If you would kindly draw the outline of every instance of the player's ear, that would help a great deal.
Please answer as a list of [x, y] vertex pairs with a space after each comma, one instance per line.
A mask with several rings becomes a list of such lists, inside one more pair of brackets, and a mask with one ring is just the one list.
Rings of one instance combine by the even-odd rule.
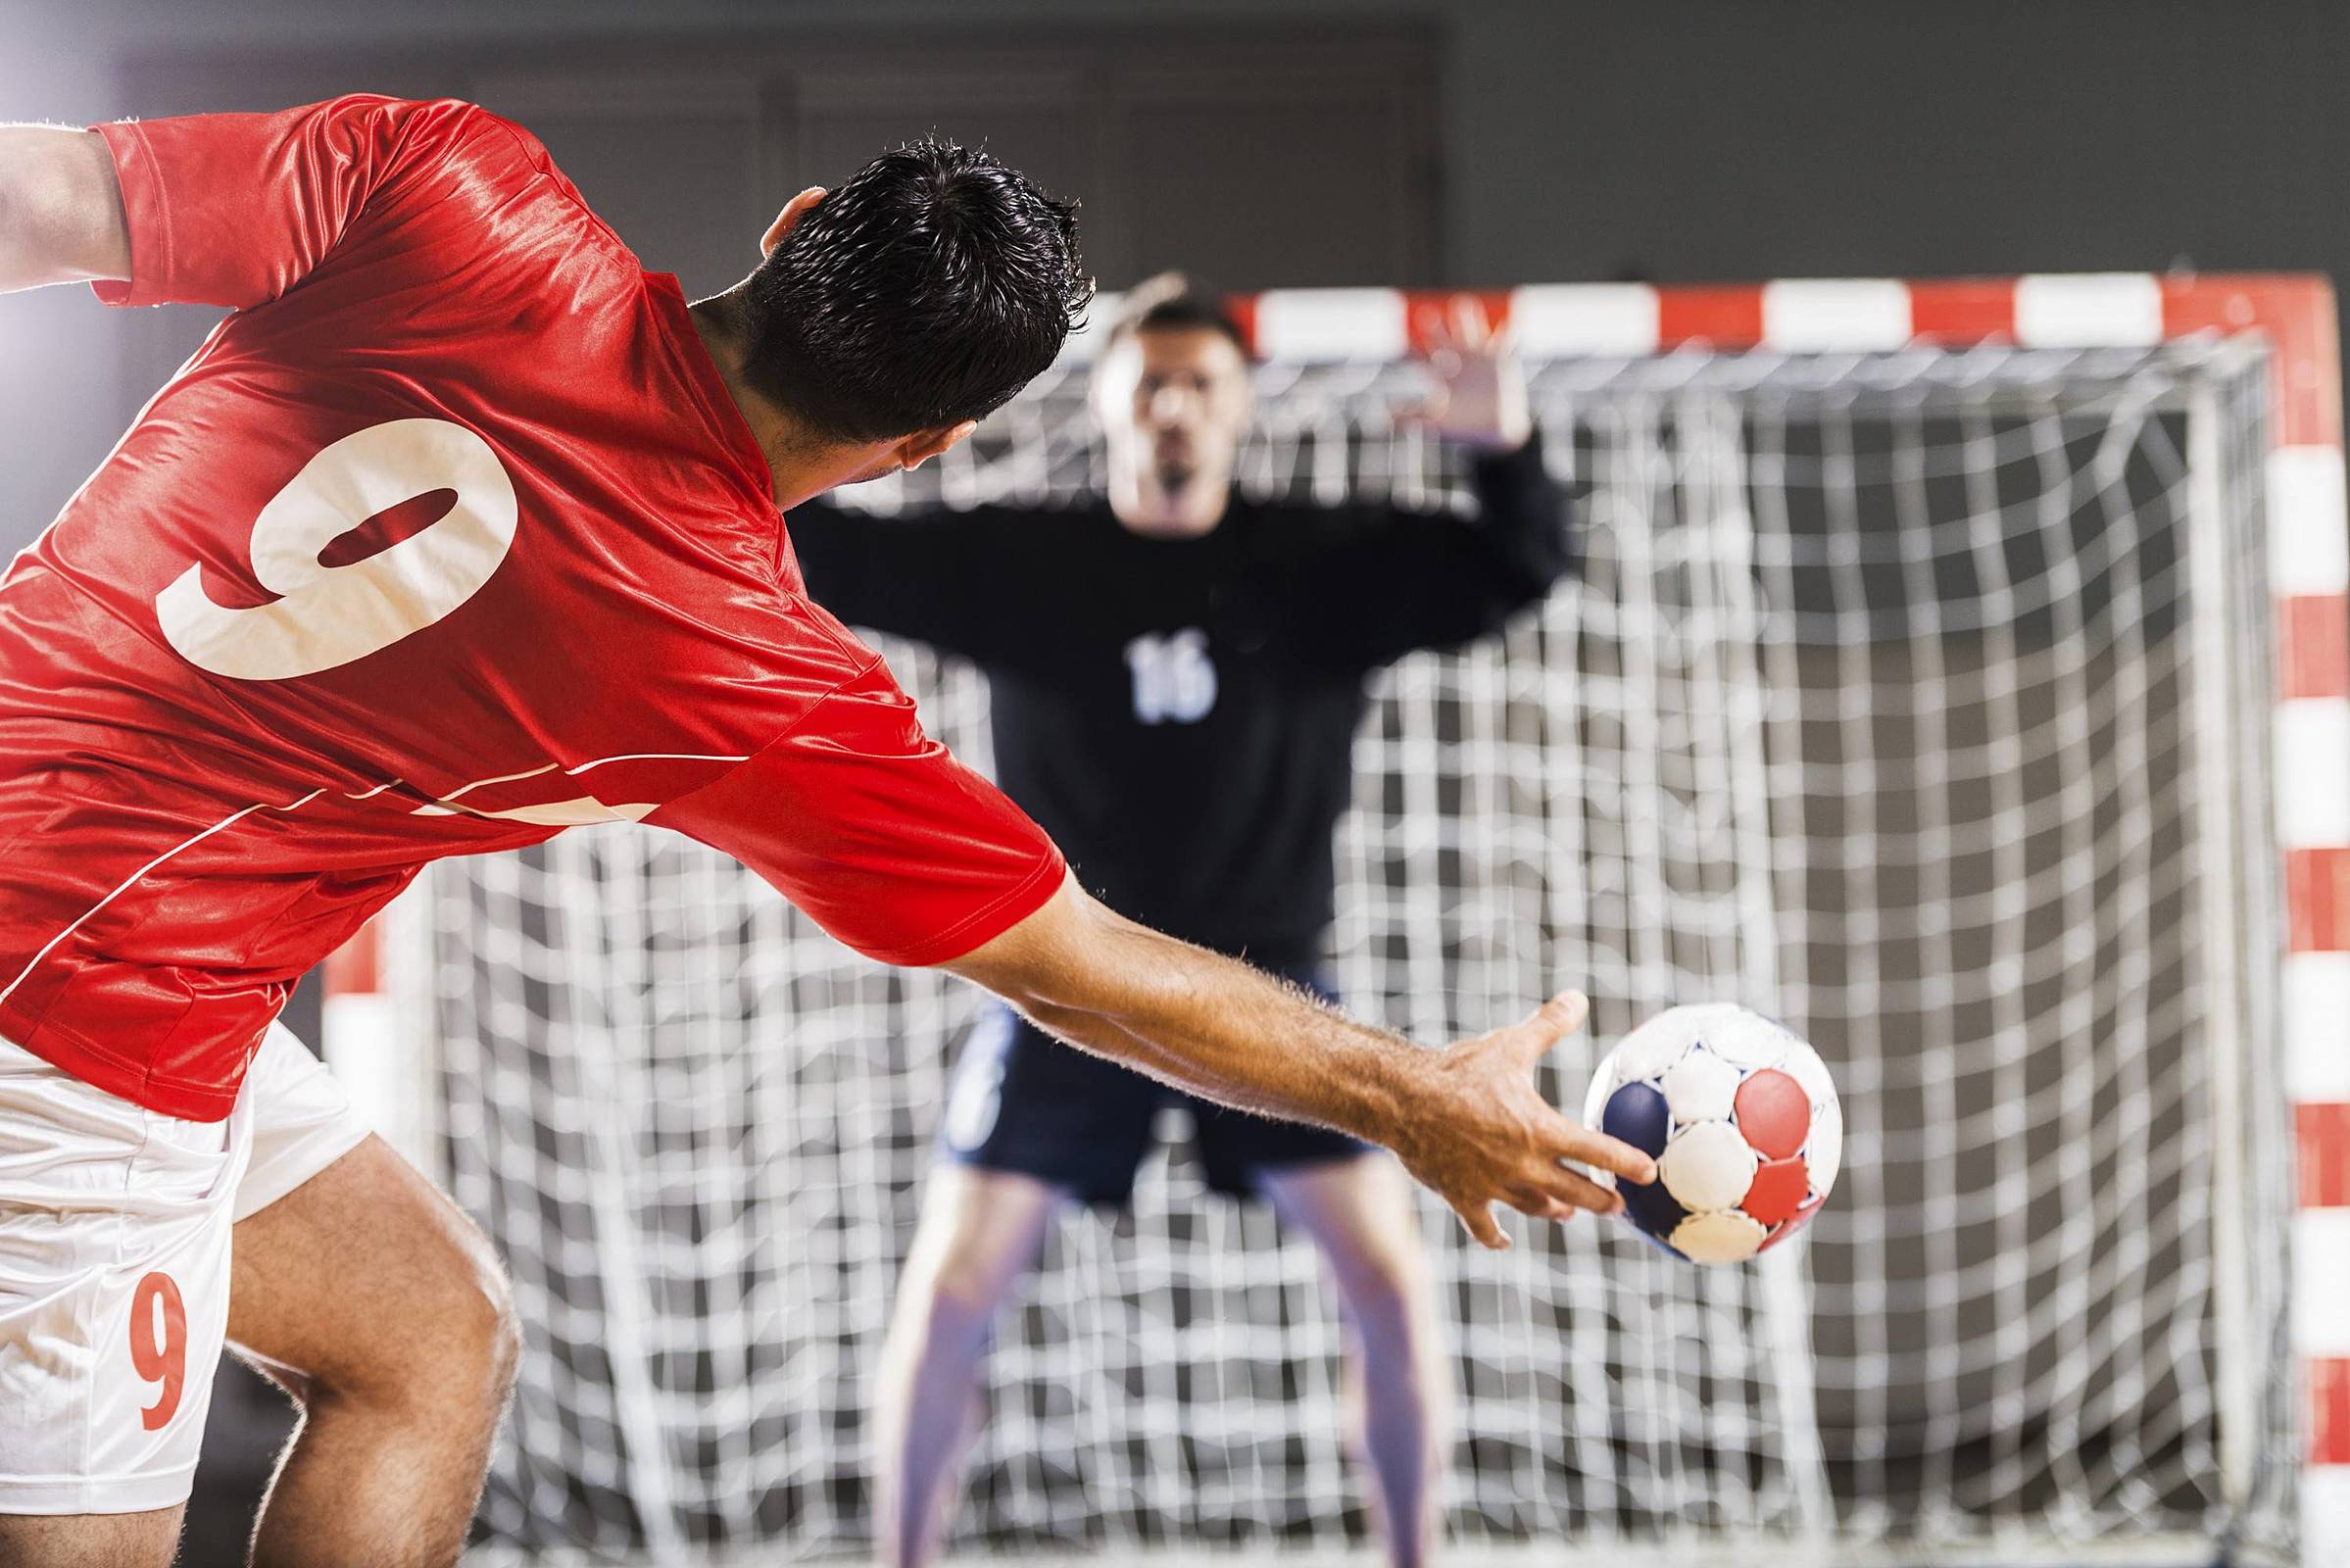
[[785, 206], [761, 237], [760, 246], [762, 255], [769, 255], [804, 216], [821, 202], [827, 193], [822, 187], [808, 187], [798, 194]]
[[942, 455], [968, 437], [976, 428], [976, 420], [965, 420], [954, 425], [939, 427], [905, 438], [899, 445], [897, 451], [901, 467], [909, 471], [918, 467], [924, 463]]

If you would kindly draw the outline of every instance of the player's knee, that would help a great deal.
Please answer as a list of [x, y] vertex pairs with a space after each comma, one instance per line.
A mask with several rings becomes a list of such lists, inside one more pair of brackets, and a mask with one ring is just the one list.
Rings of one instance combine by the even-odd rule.
[[446, 1421], [459, 1412], [469, 1412], [482, 1421], [494, 1422], [511, 1394], [520, 1353], [520, 1330], [510, 1288], [502, 1269], [492, 1260], [448, 1281], [434, 1293], [432, 1334], [408, 1368], [396, 1397], [401, 1406], [427, 1411], [435, 1421]]
[[986, 1336], [1000, 1305], [1016, 1276], [1016, 1271], [988, 1249], [972, 1244], [948, 1247], [930, 1267], [908, 1274], [907, 1285], [912, 1294], [907, 1303], [926, 1342], [951, 1346]]
[[488, 1245], [476, 1235], [465, 1250], [465, 1268], [453, 1277], [444, 1292], [448, 1309], [444, 1365], [448, 1382], [455, 1384], [473, 1401], [493, 1412], [502, 1409], [514, 1384], [521, 1349], [520, 1325], [507, 1272]]
[[504, 1407], [515, 1376], [521, 1346], [518, 1318], [506, 1273], [484, 1240], [469, 1230], [410, 1274], [412, 1290], [398, 1304], [406, 1333], [382, 1336], [364, 1355], [348, 1353], [328, 1359], [307, 1373], [310, 1400], [325, 1399], [393, 1416], [419, 1415], [441, 1423], [464, 1411], [493, 1422]]
[[1424, 1327], [1426, 1293], [1423, 1262], [1415, 1253], [1400, 1248], [1368, 1249], [1339, 1264], [1342, 1291], [1348, 1309], [1363, 1332], [1389, 1340], [1406, 1339]]
[[480, 1295], [479, 1354], [485, 1389], [491, 1403], [502, 1407], [514, 1385], [522, 1348], [521, 1328], [507, 1276], [501, 1267], [483, 1285]]

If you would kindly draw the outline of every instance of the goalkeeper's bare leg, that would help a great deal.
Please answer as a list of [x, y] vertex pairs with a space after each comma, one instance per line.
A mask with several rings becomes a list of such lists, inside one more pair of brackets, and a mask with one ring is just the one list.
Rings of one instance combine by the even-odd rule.
[[1441, 1483], [1449, 1446], [1452, 1382], [1435, 1300], [1433, 1275], [1401, 1169], [1382, 1153], [1261, 1172], [1258, 1186], [1284, 1221], [1306, 1234], [1318, 1246], [1339, 1287], [1348, 1337], [1346, 1373], [1349, 1438], [1373, 1473], [1390, 1560], [1397, 1568], [1418, 1568], [1429, 1559], [1441, 1521]]
[[277, 1467], [252, 1545], [256, 1568], [442, 1568], [459, 1558], [485, 1477], [494, 1433], [511, 1389], [519, 1342], [503, 1272], [483, 1236], [454, 1203], [378, 1138], [368, 1138], [305, 1184], [235, 1225], [229, 1337], [231, 1348], [287, 1390], [301, 1410], [302, 1422]]
[[1068, 1200], [1060, 1190], [1025, 1175], [945, 1162], [932, 1171], [925, 1189], [917, 1231], [905, 1266], [878, 1370], [874, 1411], [879, 1440], [876, 1560], [888, 1568], [916, 1568], [935, 1559], [964, 1451], [976, 1431], [979, 1399], [978, 1371], [999, 1307], [1037, 1260], [1049, 1221]]

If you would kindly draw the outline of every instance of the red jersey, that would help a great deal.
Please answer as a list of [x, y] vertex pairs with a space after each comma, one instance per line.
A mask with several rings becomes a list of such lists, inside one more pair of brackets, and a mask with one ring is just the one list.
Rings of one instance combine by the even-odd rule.
[[294, 983], [436, 857], [522, 847], [582, 823], [636, 819], [675, 828], [742, 858], [843, 942], [890, 963], [934, 963], [968, 952], [1047, 902], [1065, 870], [1047, 836], [929, 739], [879, 660], [804, 594], [762, 456], [696, 332], [674, 278], [646, 272], [524, 131], [471, 105], [354, 97], [292, 111], [105, 125], [130, 224], [133, 278], [99, 290], [113, 304], [198, 301], [236, 308], [161, 392], [47, 532], [0, 578], [0, 1033], [67, 1071], [164, 1113], [213, 1120], [228, 1112], [249, 1057]]

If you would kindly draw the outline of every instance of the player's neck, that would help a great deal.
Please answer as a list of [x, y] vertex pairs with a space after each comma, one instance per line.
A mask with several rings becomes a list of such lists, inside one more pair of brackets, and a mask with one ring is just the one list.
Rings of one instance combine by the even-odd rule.
[[812, 482], [812, 471], [820, 466], [805, 433], [793, 419], [751, 385], [744, 373], [747, 346], [736, 289], [693, 303], [688, 314], [729, 395], [766, 459], [778, 502], [787, 508], [827, 486]]
[[688, 312], [704, 346], [735, 405], [773, 467], [788, 460], [789, 435], [788, 422], [779, 411], [750, 385], [744, 372], [747, 345], [736, 291], [732, 290], [691, 304]]

